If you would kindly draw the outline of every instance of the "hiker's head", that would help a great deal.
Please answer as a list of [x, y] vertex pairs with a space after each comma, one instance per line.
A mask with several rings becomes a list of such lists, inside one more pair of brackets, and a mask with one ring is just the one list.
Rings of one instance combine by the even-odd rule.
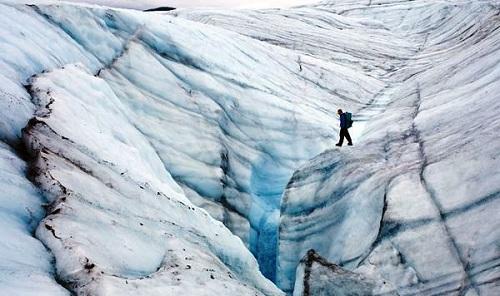
[[342, 109], [338, 109], [337, 113], [340, 115], [344, 113], [343, 112]]

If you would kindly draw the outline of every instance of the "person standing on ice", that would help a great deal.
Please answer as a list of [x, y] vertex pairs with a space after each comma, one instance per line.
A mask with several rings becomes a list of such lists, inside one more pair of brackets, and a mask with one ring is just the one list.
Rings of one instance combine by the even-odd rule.
[[343, 143], [344, 139], [344, 137], [347, 139], [349, 147], [353, 145], [351, 137], [349, 133], [348, 128], [352, 127], [352, 123], [353, 123], [352, 119], [352, 115], [348, 112], [343, 113], [342, 109], [338, 109], [337, 113], [339, 114], [340, 118], [340, 137], [339, 141], [336, 145], [336, 146], [341, 147]]

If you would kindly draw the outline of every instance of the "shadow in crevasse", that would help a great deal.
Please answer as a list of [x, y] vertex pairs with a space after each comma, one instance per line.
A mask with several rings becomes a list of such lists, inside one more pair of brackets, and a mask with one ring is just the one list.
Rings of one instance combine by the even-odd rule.
[[250, 211], [250, 219], [252, 227], [250, 231], [250, 249], [258, 261], [261, 271], [266, 277], [274, 282], [276, 278], [276, 265], [280, 208], [282, 194], [293, 172], [290, 168], [287, 168], [268, 155], [264, 155], [252, 168], [250, 183], [250, 188], [252, 196], [252, 205]]

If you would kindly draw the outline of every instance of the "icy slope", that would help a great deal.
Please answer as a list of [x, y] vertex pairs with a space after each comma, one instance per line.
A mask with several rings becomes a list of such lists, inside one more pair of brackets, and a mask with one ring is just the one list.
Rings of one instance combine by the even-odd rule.
[[50, 254], [39, 241], [32, 237], [33, 231], [44, 214], [42, 208], [43, 196], [25, 177], [27, 170], [26, 165], [7, 144], [0, 142], [0, 222], [1, 226], [0, 231], [0, 290], [3, 295], [70, 295], [55, 282], [53, 276], [55, 271], [51, 263], [53, 259]]
[[[389, 3], [371, 7], [355, 4], [343, 6], [344, 15], [351, 17], [373, 17], [379, 19], [407, 38], [423, 42], [418, 46], [421, 50], [404, 67], [387, 77], [390, 86], [374, 100], [374, 118], [368, 123], [361, 143], [352, 150], [333, 150], [323, 153], [294, 174], [283, 197], [279, 252], [279, 285], [287, 290], [292, 288], [297, 262], [312, 247], [328, 260], [388, 282], [402, 295], [472, 294], [498, 295], [500, 223], [498, 215], [500, 183], [498, 131], [500, 127], [499, 97], [500, 53], [499, 8], [487, 2], [449, 4], [445, 2], [419, 1], [410, 7], [407, 3]], [[437, 21], [430, 26], [429, 20]]]
[[[58, 280], [70, 290], [85, 293], [121, 294], [128, 293], [143, 294], [185, 290], [209, 295], [216, 291], [237, 291], [244, 294], [281, 294], [278, 290], [260, 274], [256, 262], [240, 240], [188, 200], [202, 206], [239, 236], [261, 262], [261, 271], [274, 279], [279, 209], [281, 193], [296, 167], [332, 144], [335, 119], [330, 111], [338, 106], [360, 108], [383, 87], [383, 83], [342, 66], [325, 62], [220, 29], [166, 16], [85, 7], [1, 5], [2, 64], [2, 94], [1, 139], [17, 150], [23, 127], [25, 144], [32, 155], [32, 178], [48, 199], [47, 216], [39, 225], [36, 235], [54, 254]], [[31, 227], [44, 215], [39, 202], [33, 204], [38, 214]], [[22, 168], [14, 174], [28, 184]], [[51, 277], [52, 267], [41, 270], [45, 277]], [[47, 254], [39, 264], [49, 264]], [[35, 250], [36, 244], [26, 244], [26, 248]], [[21, 219], [22, 226], [31, 223]]]
[[[70, 39], [64, 38], [39, 16], [30, 9], [20, 6], [16, 8], [0, 5], [1, 14], [0, 23], [0, 70], [0, 181], [0, 214], [1, 220], [0, 249], [0, 294], [11, 295], [70, 295], [54, 279], [55, 269], [53, 265], [54, 258], [44, 247], [42, 243], [33, 237], [33, 233], [44, 214], [42, 206], [45, 202], [45, 198], [27, 178], [28, 166], [21, 157], [22, 153], [14, 152], [21, 146], [18, 141], [22, 129], [33, 114], [35, 108], [22, 84], [31, 75], [67, 62], [86, 61], [90, 64], [92, 60]], [[33, 27], [46, 33], [42, 36], [35, 30], [26, 29], [25, 24], [31, 24]], [[48, 44], [46, 40], [54, 41]]]
[[411, 41], [399, 37], [398, 32], [391, 31], [379, 22], [369, 18], [356, 18], [348, 17], [338, 14], [332, 9], [317, 8], [310, 6], [291, 9], [245, 10], [239, 11], [217, 10], [176, 10], [169, 14], [208, 24], [216, 25], [265, 42], [293, 50], [355, 69], [358, 73], [368, 75], [382, 75], [391, 70], [399, 67], [418, 50]]
[[146, 139], [128, 120], [119, 101], [105, 81], [96, 78], [80, 66], [70, 66], [33, 79], [31, 86], [32, 96], [38, 106], [37, 117], [31, 120], [23, 134], [29, 151], [35, 151], [34, 182], [43, 189], [51, 204], [48, 215], [37, 229], [37, 235], [54, 254], [59, 277], [72, 290], [82, 294], [123, 295], [162, 293], [180, 293], [213, 295], [216, 291], [231, 294], [237, 291], [244, 294], [279, 294], [278, 290], [258, 273], [257, 264], [240, 240], [231, 234], [221, 223], [214, 220], [205, 212], [192, 206], [166, 171], [160, 167], [161, 161]]

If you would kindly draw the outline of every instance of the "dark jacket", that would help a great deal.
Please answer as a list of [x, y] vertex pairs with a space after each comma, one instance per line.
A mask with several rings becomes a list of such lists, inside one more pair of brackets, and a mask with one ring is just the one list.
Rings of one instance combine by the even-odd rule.
[[342, 113], [340, 116], [340, 127], [343, 128], [347, 128], [348, 126], [346, 113]]

